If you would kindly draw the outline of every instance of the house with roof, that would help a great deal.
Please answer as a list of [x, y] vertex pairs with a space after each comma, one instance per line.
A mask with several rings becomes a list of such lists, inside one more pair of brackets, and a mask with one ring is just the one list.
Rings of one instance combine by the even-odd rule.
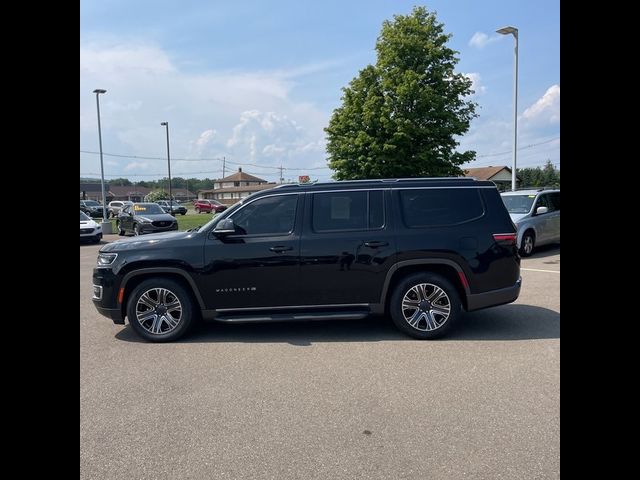
[[[92, 182], [80, 181], [80, 200], [94, 200], [100, 202], [102, 201], [101, 182]], [[109, 186], [107, 182], [105, 182], [105, 195], [109, 198]]]
[[113, 200], [139, 202], [144, 201], [144, 197], [152, 191], [151, 188], [134, 185], [122, 186], [110, 185], [109, 192], [111, 197], [109, 201]]
[[213, 199], [226, 205], [231, 205], [255, 192], [274, 187], [276, 183], [270, 183], [265, 180], [243, 172], [241, 166], [236, 173], [215, 181], [213, 189], [205, 190], [198, 191], [198, 199]]
[[[512, 182], [512, 170], [506, 166], [490, 166], [486, 167], [470, 168], [464, 170], [464, 177], [473, 177], [479, 180], [488, 180], [494, 182], [500, 191], [510, 190]], [[516, 186], [522, 180], [516, 176]]]

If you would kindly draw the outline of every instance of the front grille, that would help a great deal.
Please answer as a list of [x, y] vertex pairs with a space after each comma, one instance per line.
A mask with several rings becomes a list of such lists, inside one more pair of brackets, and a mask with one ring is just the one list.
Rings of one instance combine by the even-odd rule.
[[154, 227], [158, 227], [162, 228], [163, 227], [165, 228], [171, 226], [173, 222], [169, 221], [155, 221], [151, 223]]
[[92, 228], [83, 228], [85, 229], [80, 229], [80, 233], [83, 234], [85, 234], [92, 233], [94, 229]]

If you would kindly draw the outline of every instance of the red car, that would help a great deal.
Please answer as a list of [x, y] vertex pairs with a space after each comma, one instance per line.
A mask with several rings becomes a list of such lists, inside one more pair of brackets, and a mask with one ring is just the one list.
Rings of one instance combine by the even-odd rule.
[[202, 199], [200, 200], [195, 200], [194, 205], [196, 213], [211, 213], [213, 212], [218, 213], [224, 211], [228, 207], [214, 200], [206, 200]]

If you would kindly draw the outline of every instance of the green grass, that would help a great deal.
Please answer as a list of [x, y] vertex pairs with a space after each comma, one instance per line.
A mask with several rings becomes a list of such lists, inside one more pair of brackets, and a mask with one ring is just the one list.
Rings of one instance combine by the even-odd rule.
[[[179, 231], [185, 231], [194, 227], [205, 224], [212, 219], [212, 214], [206, 213], [201, 214], [175, 215], [178, 222]], [[111, 219], [112, 229], [112, 233], [117, 233], [115, 219]], [[97, 222], [101, 219], [96, 219]]]

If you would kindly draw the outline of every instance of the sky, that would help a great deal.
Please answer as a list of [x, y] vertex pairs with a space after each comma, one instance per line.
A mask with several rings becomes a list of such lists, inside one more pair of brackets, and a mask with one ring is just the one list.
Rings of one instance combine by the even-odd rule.
[[279, 181], [281, 166], [285, 181], [297, 181], [300, 174], [322, 181], [331, 179], [332, 172], [327, 166], [324, 131], [334, 109], [341, 105], [342, 89], [367, 65], [376, 62], [375, 43], [384, 20], [410, 13], [415, 4], [435, 11], [446, 32], [452, 35], [449, 46], [459, 52], [457, 71], [468, 75], [473, 81], [479, 117], [473, 120], [469, 131], [459, 139], [459, 150], [476, 150], [477, 158], [466, 167], [511, 165], [513, 134], [513, 37], [496, 34], [495, 30], [508, 24], [519, 28], [518, 167], [541, 166], [548, 160], [560, 167], [560, 65], [559, 0], [439, 0], [426, 3], [398, 0], [275, 0], [267, 1], [187, 0], [175, 1], [153, 0], [80, 0], [80, 175], [99, 179], [100, 165], [95, 88], [108, 90], [99, 98], [105, 178], [126, 177], [134, 181], [167, 177], [166, 129], [159, 123], [168, 121], [172, 177], [219, 178], [230, 174], [239, 169], [270, 181]]

